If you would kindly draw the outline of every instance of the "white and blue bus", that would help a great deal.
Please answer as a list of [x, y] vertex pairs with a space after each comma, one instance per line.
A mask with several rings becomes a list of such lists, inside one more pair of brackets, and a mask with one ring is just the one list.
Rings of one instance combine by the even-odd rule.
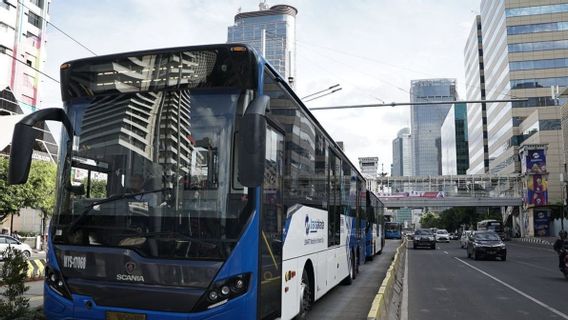
[[[63, 126], [59, 159], [56, 209], [50, 225], [43, 310], [48, 319], [279, 319], [304, 318], [312, 304], [340, 282], [351, 283], [366, 255], [366, 241], [363, 215], [365, 180], [285, 81], [266, 61], [247, 45], [223, 44], [135, 52], [95, 57], [68, 62], [61, 66], [61, 88], [65, 109], [43, 109], [29, 115], [15, 126], [11, 152], [9, 183], [24, 183], [27, 179], [35, 135], [34, 126], [49, 120], [62, 122]], [[373, 250], [377, 251], [380, 231], [378, 223]]]
[[365, 247], [367, 260], [373, 260], [374, 256], [382, 253], [385, 241], [384, 232], [384, 205], [372, 191], [367, 190], [366, 195], [367, 206], [366, 207], [366, 215], [367, 219], [366, 230], [366, 243]]
[[385, 238], [388, 239], [402, 239], [402, 224], [397, 222], [386, 222], [385, 225]]

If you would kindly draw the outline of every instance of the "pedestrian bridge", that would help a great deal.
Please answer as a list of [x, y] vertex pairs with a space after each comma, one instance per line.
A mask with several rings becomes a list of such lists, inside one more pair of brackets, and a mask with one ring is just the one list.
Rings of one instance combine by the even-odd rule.
[[438, 207], [506, 207], [522, 205], [522, 181], [520, 175], [451, 175], [447, 176], [379, 177], [368, 179], [368, 187], [376, 193], [387, 208], [398, 208], [407, 207], [411, 208]]

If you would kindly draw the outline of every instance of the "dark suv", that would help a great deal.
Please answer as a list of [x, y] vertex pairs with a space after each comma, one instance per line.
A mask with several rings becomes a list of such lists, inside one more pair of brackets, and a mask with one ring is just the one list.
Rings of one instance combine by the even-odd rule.
[[413, 241], [413, 248], [415, 249], [421, 246], [422, 247], [427, 247], [431, 249], [435, 249], [436, 247], [436, 240], [433, 232], [429, 229], [419, 229], [415, 231]]
[[483, 257], [498, 257], [505, 262], [507, 253], [505, 245], [498, 234], [493, 231], [477, 231], [470, 235], [467, 247], [467, 252], [468, 258], [472, 258], [477, 260]]

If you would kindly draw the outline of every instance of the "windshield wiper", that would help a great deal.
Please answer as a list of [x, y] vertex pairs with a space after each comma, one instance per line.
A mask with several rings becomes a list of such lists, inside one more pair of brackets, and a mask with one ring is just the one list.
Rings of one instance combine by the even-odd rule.
[[95, 206], [110, 202], [134, 197], [147, 194], [156, 193], [167, 191], [171, 191], [173, 188], [162, 188], [158, 189], [133, 193], [125, 193], [111, 196], [91, 203], [69, 224], [68, 233], [72, 233], [87, 215]]

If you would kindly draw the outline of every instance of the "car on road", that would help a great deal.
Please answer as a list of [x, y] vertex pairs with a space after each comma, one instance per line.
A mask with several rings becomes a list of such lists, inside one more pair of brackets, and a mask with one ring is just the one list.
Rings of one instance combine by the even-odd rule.
[[414, 235], [413, 244], [413, 248], [416, 249], [419, 247], [427, 247], [431, 249], [435, 249], [436, 247], [436, 239], [434, 233], [429, 229], [419, 229], [415, 231]]
[[11, 236], [7, 235], [0, 235], [0, 259], [1, 261], [6, 250], [10, 248], [22, 252], [25, 257], [29, 259], [31, 257], [32, 251], [31, 247], [27, 244], [21, 242], [15, 238]]
[[457, 233], [450, 233], [450, 240], [458, 240], [460, 239], [460, 235]]
[[450, 236], [447, 230], [445, 229], [438, 229], [435, 234], [436, 241], [439, 242], [450, 242]]
[[406, 233], [406, 238], [409, 240], [413, 240], [414, 236], [414, 231], [409, 231], [407, 232]]
[[466, 249], [468, 245], [469, 237], [472, 233], [474, 231], [470, 230], [465, 230], [467, 231], [463, 231], [460, 240], [460, 247], [464, 249]]
[[475, 260], [482, 258], [499, 257], [502, 261], [506, 261], [507, 250], [505, 245], [498, 234], [493, 231], [477, 231], [470, 235], [468, 244], [467, 249], [467, 254], [468, 258], [472, 258]]

